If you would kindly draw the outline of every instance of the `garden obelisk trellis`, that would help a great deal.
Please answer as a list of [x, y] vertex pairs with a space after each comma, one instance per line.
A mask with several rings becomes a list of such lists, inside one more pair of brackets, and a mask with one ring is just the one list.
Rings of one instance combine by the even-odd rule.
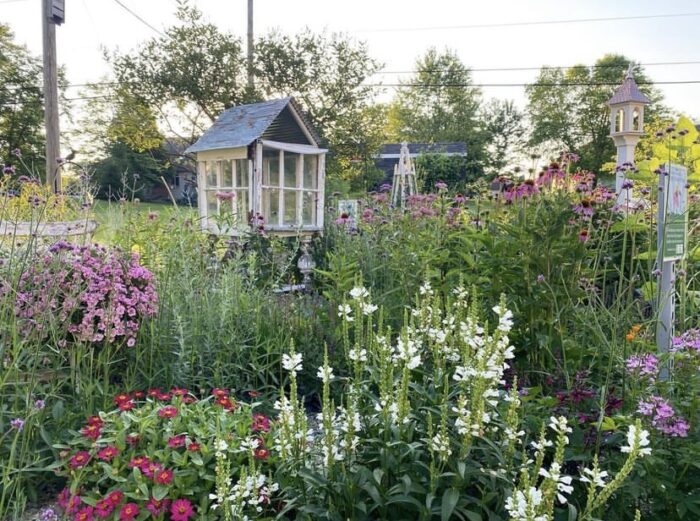
[[417, 191], [416, 184], [416, 179], [415, 166], [411, 160], [410, 153], [407, 143], [403, 142], [401, 148], [399, 162], [395, 167], [392, 188], [392, 194], [391, 201], [393, 206], [404, 208], [408, 197], [415, 195]]

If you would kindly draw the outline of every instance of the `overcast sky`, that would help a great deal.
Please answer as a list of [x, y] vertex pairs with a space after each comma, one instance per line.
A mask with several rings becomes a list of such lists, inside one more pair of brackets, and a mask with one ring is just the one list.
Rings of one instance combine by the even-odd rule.
[[[606, 53], [621, 53], [641, 63], [700, 61], [697, 31], [700, 21], [700, 6], [695, 2], [662, 2], [647, 0], [492, 0], [486, 1], [450, 0], [255, 0], [256, 33], [263, 33], [275, 27], [290, 34], [308, 26], [313, 30], [343, 31], [368, 42], [371, 53], [391, 71], [411, 71], [415, 58], [431, 46], [455, 49], [465, 64], [475, 69], [513, 67], [566, 66], [580, 63], [591, 64]], [[157, 34], [112, 0], [66, 0], [66, 23], [57, 29], [59, 63], [66, 65], [69, 82], [75, 84], [98, 80], [109, 71], [99, 48], [130, 50]], [[10, 24], [17, 38], [38, 55], [41, 51], [40, 0], [0, 0], [0, 21]], [[210, 21], [243, 37], [246, 29], [246, 0], [195, 0], [196, 4]], [[119, 0], [158, 30], [167, 27], [174, 19], [175, 0]], [[700, 120], [700, 84], [659, 85], [670, 107]], [[646, 66], [647, 72], [655, 82], [700, 80], [700, 63], [685, 65]], [[447, 28], [457, 26], [655, 15], [686, 14], [682, 17], [478, 28]], [[522, 83], [533, 81], [538, 71], [474, 71], [475, 83]], [[522, 87], [484, 87], [484, 96], [513, 99], [521, 105], [525, 102]], [[376, 80], [391, 84], [408, 74], [378, 76]]]

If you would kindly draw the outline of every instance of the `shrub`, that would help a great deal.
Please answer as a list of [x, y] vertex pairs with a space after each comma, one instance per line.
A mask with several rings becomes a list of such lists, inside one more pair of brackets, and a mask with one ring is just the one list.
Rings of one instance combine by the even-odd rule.
[[33, 336], [40, 340], [64, 328], [66, 336], [59, 341], [59, 346], [69, 342], [77, 342], [97, 344], [125, 341], [129, 348], [135, 344], [142, 318], [153, 316], [157, 310], [157, 297], [151, 272], [139, 264], [138, 257], [98, 246], [79, 246], [62, 241], [51, 246], [46, 252], [37, 252], [34, 262], [21, 274], [17, 285], [15, 310], [22, 333], [26, 337]]

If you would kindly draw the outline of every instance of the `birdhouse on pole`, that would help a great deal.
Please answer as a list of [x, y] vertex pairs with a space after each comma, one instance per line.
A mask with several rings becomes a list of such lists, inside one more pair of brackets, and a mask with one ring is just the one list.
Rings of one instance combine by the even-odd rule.
[[[639, 89], [633, 77], [633, 64], [630, 64], [625, 79], [608, 102], [610, 109], [610, 135], [617, 148], [617, 165], [620, 166], [626, 163], [634, 164], [634, 152], [637, 144], [643, 135], [644, 123], [644, 109], [651, 101]], [[624, 178], [624, 172], [618, 171], [616, 175], [616, 192], [618, 196], [618, 203], [626, 200], [623, 188]]]

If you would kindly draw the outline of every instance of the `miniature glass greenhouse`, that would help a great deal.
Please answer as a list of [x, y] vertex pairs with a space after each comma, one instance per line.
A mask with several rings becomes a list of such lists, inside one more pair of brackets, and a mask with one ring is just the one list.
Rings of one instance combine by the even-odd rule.
[[283, 235], [309, 234], [323, 229], [325, 155], [327, 151], [319, 147], [320, 140], [292, 97], [276, 100], [231, 108], [220, 115], [218, 119], [187, 152], [196, 154], [198, 175], [199, 209], [203, 228], [214, 233], [239, 235], [254, 227], [264, 226], [265, 231]]

